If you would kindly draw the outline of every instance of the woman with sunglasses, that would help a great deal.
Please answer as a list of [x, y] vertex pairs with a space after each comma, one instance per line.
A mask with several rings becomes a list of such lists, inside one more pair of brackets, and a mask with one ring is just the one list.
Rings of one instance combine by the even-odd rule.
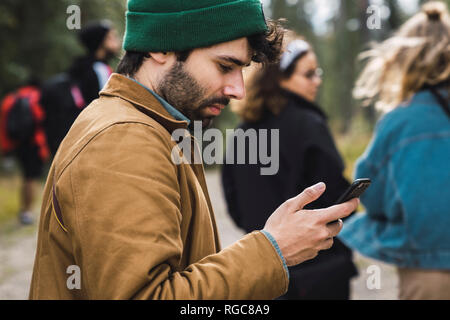
[[[239, 128], [244, 130], [279, 129], [279, 149], [268, 146], [268, 150], [279, 150], [279, 171], [273, 175], [262, 175], [260, 170], [265, 164], [231, 164], [228, 157], [222, 172], [222, 181], [229, 213], [238, 227], [248, 231], [262, 229], [269, 215], [282, 203], [310, 185], [321, 181], [326, 183], [327, 189], [319, 199], [306, 207], [312, 209], [333, 205], [350, 184], [343, 176], [344, 164], [338, 152], [327, 124], [327, 119], [325, 114], [315, 102], [321, 82], [322, 72], [318, 65], [317, 58], [309, 43], [297, 37], [288, 43], [279, 64], [267, 66], [254, 72], [248, 82], [247, 97], [239, 104], [233, 106], [233, 110], [240, 116], [242, 122]], [[335, 239], [333, 247], [329, 250], [323, 251], [315, 258], [290, 269], [290, 283], [288, 291], [281, 299], [349, 299], [350, 278], [358, 273], [352, 261], [352, 253], [343, 243]], [[246, 143], [246, 155], [253, 149]], [[264, 135], [259, 135], [258, 139], [264, 139]], [[227, 150], [228, 156], [232, 150]]]

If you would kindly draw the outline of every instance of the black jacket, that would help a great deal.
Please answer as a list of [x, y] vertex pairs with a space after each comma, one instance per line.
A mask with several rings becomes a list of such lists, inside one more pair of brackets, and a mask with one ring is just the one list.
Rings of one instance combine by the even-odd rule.
[[89, 56], [80, 57], [76, 59], [69, 70], [70, 77], [79, 87], [87, 106], [91, 102], [99, 97], [99, 91], [103, 88], [100, 88], [98, 78], [96, 73], [93, 68], [94, 63], [98, 62], [99, 60], [93, 57], [88, 55]]
[[[238, 127], [244, 130], [251, 129], [279, 129], [279, 169], [276, 175], [260, 175], [260, 168], [265, 165], [255, 164], [229, 164], [225, 161], [223, 166], [222, 179], [228, 210], [236, 225], [248, 232], [262, 229], [266, 221], [273, 211], [286, 200], [297, 195], [306, 188], [321, 181], [325, 182], [327, 186], [325, 193], [317, 200], [306, 207], [311, 209], [331, 206], [347, 188], [350, 184], [343, 176], [344, 164], [334, 142], [327, 124], [327, 118], [318, 106], [288, 91], [282, 91], [287, 99], [287, 103], [278, 116], [268, 112], [259, 123], [243, 123]], [[333, 269], [334, 277], [347, 279], [356, 274], [356, 270], [352, 262], [351, 251], [335, 237], [335, 243], [331, 249], [320, 252], [316, 258], [290, 269], [293, 284], [301, 282], [304, 296], [308, 297], [312, 287], [317, 287], [318, 279], [326, 279], [325, 273], [329, 272]], [[295, 281], [296, 277], [301, 279]]]
[[[41, 102], [46, 114], [46, 118], [44, 125], [48, 139], [50, 150], [54, 157], [58, 147], [82, 109], [99, 96], [100, 89], [98, 78], [92, 66], [97, 60], [90, 56], [84, 56], [76, 59], [70, 68], [67, 72], [55, 75], [44, 84], [42, 92]], [[74, 87], [78, 89], [82, 97], [82, 104], [77, 106], [72, 93]]]

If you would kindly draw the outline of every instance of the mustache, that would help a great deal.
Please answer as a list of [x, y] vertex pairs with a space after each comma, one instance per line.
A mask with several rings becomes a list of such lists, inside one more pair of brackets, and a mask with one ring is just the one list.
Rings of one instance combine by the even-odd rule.
[[230, 99], [225, 97], [214, 97], [203, 101], [200, 106], [199, 109], [201, 109], [205, 108], [214, 104], [220, 104], [225, 106], [229, 104], [230, 103]]

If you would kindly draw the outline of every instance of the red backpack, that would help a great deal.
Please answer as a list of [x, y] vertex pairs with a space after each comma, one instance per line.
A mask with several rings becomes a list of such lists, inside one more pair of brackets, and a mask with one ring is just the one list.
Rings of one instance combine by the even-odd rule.
[[45, 115], [43, 110], [39, 103], [40, 97], [40, 90], [33, 86], [27, 86], [19, 89], [15, 92], [7, 95], [0, 104], [0, 148], [3, 153], [7, 154], [12, 152], [22, 145], [29, 143], [36, 144], [39, 148], [39, 155], [43, 161], [49, 159], [49, 150], [47, 144], [47, 140], [42, 125]]

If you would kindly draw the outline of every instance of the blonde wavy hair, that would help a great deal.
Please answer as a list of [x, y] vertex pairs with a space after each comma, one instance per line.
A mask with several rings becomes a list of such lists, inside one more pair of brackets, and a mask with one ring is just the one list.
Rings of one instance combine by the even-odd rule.
[[360, 59], [369, 59], [357, 81], [352, 95], [357, 99], [362, 99], [365, 105], [375, 102], [375, 107], [380, 110], [386, 112], [391, 110], [411, 98], [413, 94], [425, 86], [432, 86], [449, 80], [450, 76], [450, 20], [447, 8], [443, 2], [431, 1], [423, 5], [420, 12], [415, 15], [402, 25], [396, 34], [392, 37], [379, 44], [374, 45], [372, 49], [361, 54]]

